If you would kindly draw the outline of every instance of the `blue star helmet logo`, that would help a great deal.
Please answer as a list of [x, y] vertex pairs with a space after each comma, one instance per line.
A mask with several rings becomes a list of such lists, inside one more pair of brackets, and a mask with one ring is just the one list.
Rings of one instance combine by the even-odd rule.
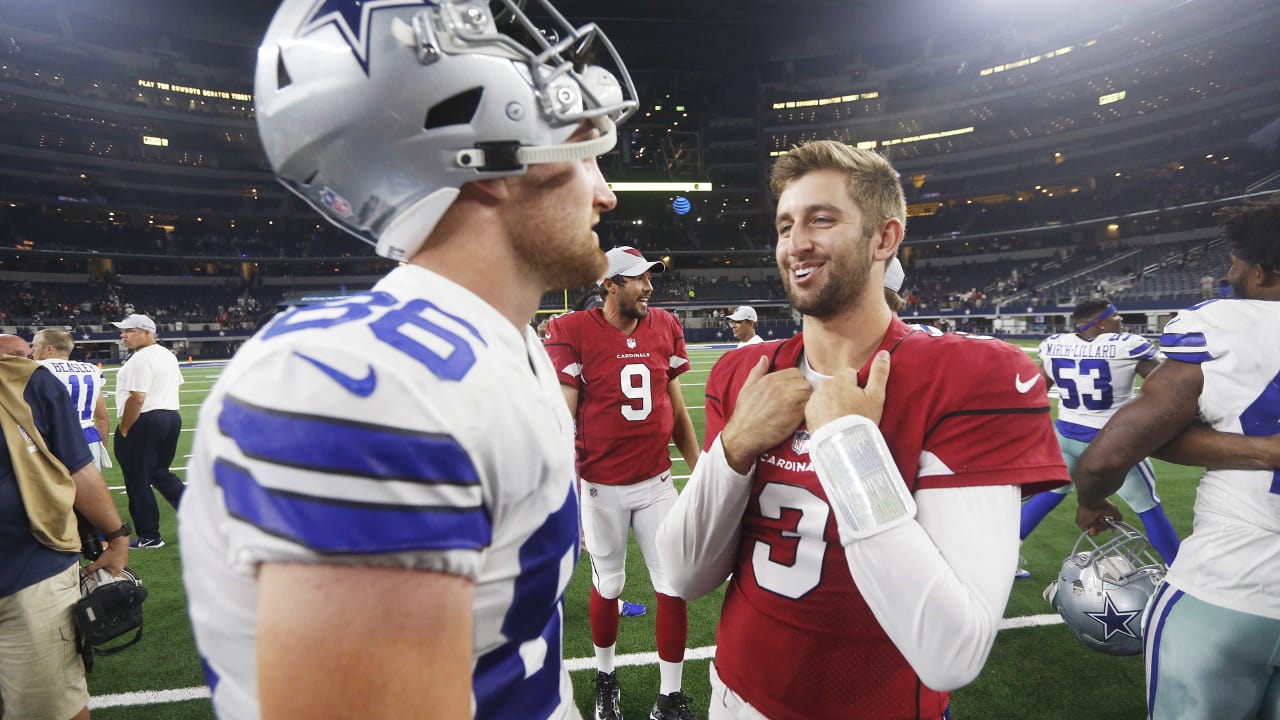
[[1138, 639], [1137, 635], [1129, 628], [1129, 624], [1133, 619], [1141, 614], [1142, 610], [1138, 610], [1126, 612], [1120, 612], [1115, 606], [1109, 594], [1104, 594], [1104, 612], [1089, 612], [1083, 613], [1104, 626], [1105, 630], [1105, 636], [1104, 641], [1109, 640], [1115, 635], [1121, 634]]
[[304, 36], [332, 23], [339, 31], [366, 75], [368, 75], [368, 60], [370, 41], [369, 29], [372, 13], [381, 9], [410, 6], [436, 6], [432, 0], [318, 0], [312, 10], [307, 14], [297, 35]]

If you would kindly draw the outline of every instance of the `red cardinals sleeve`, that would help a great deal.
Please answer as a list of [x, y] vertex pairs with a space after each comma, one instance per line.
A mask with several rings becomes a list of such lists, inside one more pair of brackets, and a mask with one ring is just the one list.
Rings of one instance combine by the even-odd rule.
[[[1019, 348], [999, 340], [978, 336], [955, 335], [936, 337], [918, 333], [908, 337], [893, 358], [893, 375], [923, 373], [935, 379], [916, 389], [930, 398], [913, 490], [974, 485], [1021, 485], [1025, 496], [1065, 484], [1069, 479], [1052, 426], [1047, 388], [1036, 364]], [[914, 413], [913, 406], [925, 405], [923, 396], [913, 393], [919, 402], [895, 403], [895, 407]]]
[[561, 384], [580, 389], [582, 385], [582, 360], [574, 341], [574, 312], [553, 319], [548, 325], [544, 345]]

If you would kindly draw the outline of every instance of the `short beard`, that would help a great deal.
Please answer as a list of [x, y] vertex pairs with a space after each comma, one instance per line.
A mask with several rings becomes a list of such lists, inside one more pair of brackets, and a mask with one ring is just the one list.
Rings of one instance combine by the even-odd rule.
[[536, 230], [532, 234], [518, 233], [513, 237], [516, 254], [534, 276], [540, 278], [545, 289], [552, 290], [593, 286], [607, 270], [607, 258], [601, 249], [588, 239], [566, 248], [561, 238], [551, 241], [534, 240], [531, 236], [536, 235]]
[[1234, 298], [1249, 299], [1247, 284], [1242, 276], [1241, 278], [1229, 282], [1232, 290]]
[[790, 272], [780, 267], [784, 288], [787, 292], [793, 308], [804, 316], [825, 319], [833, 317], [845, 311], [854, 304], [865, 288], [872, 262], [860, 253], [854, 256], [853, 267], [846, 268], [835, 262], [834, 258], [828, 261], [824, 270], [827, 275], [827, 281], [816, 294], [805, 296], [800, 294], [794, 289]]
[[637, 301], [627, 305], [619, 304], [619, 311], [622, 316], [632, 319], [641, 320], [647, 317], [649, 310], [647, 305], [642, 305]]

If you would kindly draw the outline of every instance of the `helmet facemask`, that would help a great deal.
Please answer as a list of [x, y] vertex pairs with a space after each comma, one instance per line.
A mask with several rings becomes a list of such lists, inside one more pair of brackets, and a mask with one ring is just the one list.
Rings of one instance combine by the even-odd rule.
[[[466, 182], [523, 174], [529, 165], [580, 160], [605, 153], [616, 144], [616, 126], [637, 107], [635, 88], [610, 40], [593, 24], [573, 26], [546, 0], [530, 0], [540, 16], [535, 21], [520, 0], [451, 0], [374, 4], [320, 13], [335, 4], [301, 0], [285, 0], [260, 47], [256, 81], [257, 118], [264, 147], [281, 182], [334, 224], [369, 243], [384, 257], [404, 261], [416, 253]], [[600, 136], [583, 142], [566, 142], [584, 120], [597, 125]], [[360, 18], [359, 28], [352, 28], [347, 16]], [[589, 63], [597, 58], [611, 67]]]
[[1167, 568], [1156, 557], [1145, 536], [1134, 528], [1120, 521], [1110, 520], [1111, 535], [1101, 544], [1086, 532], [1081, 535], [1063, 564], [1058, 576], [1043, 593], [1081, 642], [1094, 649], [1113, 655], [1128, 655], [1142, 653], [1142, 616], [1148, 602], [1163, 578]]

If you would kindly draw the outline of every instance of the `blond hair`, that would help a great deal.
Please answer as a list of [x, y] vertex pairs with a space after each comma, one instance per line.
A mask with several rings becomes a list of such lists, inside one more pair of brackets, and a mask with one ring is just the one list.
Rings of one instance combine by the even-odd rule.
[[862, 212], [864, 232], [868, 234], [877, 230], [890, 218], [899, 218], [905, 228], [907, 211], [905, 197], [898, 174], [887, 159], [874, 152], [853, 147], [837, 141], [822, 140], [808, 143], [794, 148], [777, 159], [770, 173], [770, 187], [775, 196], [779, 196], [790, 182], [810, 172], [820, 170], [835, 170], [845, 173], [847, 191]]
[[36, 335], [35, 341], [50, 346], [62, 356], [68, 357], [73, 349], [75, 344], [72, 335], [65, 330], [53, 328], [47, 328], [39, 331]]

